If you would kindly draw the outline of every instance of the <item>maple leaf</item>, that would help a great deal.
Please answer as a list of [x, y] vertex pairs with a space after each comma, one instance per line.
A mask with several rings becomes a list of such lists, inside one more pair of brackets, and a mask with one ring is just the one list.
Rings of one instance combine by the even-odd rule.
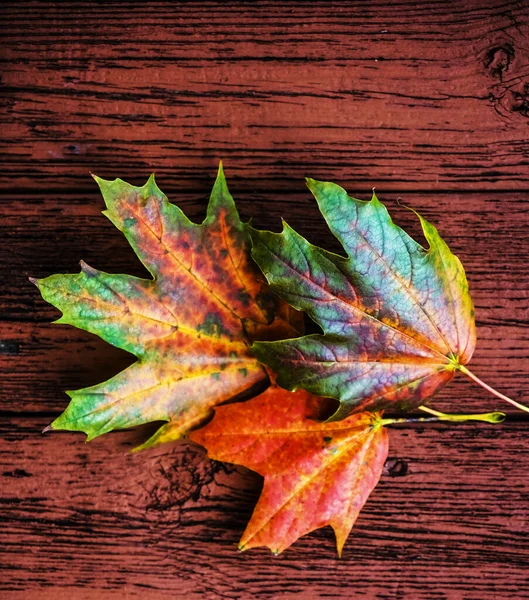
[[281, 234], [252, 230], [253, 255], [273, 289], [294, 307], [304, 311], [323, 329], [323, 333], [277, 342], [254, 344], [255, 354], [278, 373], [278, 383], [289, 389], [303, 388], [320, 396], [336, 398], [342, 403], [332, 419], [340, 419], [355, 411], [378, 410], [392, 405], [406, 411], [418, 406], [451, 380], [457, 370], [470, 374], [464, 366], [471, 358], [476, 342], [474, 311], [463, 266], [439, 235], [435, 227], [418, 214], [429, 249], [424, 248], [393, 223], [386, 209], [373, 192], [372, 201], [364, 202], [348, 196], [344, 189], [334, 183], [306, 180], [330, 229], [348, 254], [343, 257], [313, 246], [285, 223]]
[[388, 437], [379, 413], [364, 412], [355, 414], [339, 422], [318, 422], [311, 419], [320, 400], [303, 390], [289, 392], [274, 385], [259, 396], [244, 403], [232, 404], [216, 408], [214, 419], [204, 427], [191, 433], [189, 438], [206, 447], [211, 458], [248, 467], [264, 477], [264, 487], [251, 519], [240, 541], [239, 549], [244, 550], [259, 546], [266, 546], [275, 554], [279, 554], [302, 536], [318, 528], [331, 525], [335, 532], [337, 549], [340, 554], [351, 529], [368, 497], [380, 478], [388, 451]]
[[119, 179], [108, 181], [96, 177], [107, 207], [104, 213], [124, 235], [154, 279], [104, 273], [81, 263], [81, 273], [71, 275], [53, 275], [35, 282], [45, 299], [63, 312], [56, 322], [70, 324], [98, 335], [108, 342], [135, 355], [138, 359], [133, 365], [104, 383], [68, 393], [72, 399], [66, 410], [49, 428], [84, 431], [90, 439], [112, 430], [160, 420], [167, 421], [143, 447], [177, 439], [210, 415], [213, 406], [234, 397], [267, 378], [267, 374], [249, 348], [253, 339], [276, 339], [293, 335], [300, 320], [288, 305], [271, 294], [258, 269], [251, 260], [248, 225], [241, 222], [228, 189], [221, 164], [202, 225], [191, 222], [179, 208], [169, 202], [151, 176], [143, 187], [135, 187]]

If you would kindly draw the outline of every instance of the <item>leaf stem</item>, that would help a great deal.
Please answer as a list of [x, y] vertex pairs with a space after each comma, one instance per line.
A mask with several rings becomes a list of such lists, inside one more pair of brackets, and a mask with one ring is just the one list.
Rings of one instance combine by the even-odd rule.
[[418, 409], [436, 416], [440, 419], [438, 420], [459, 422], [472, 421], [480, 421], [494, 424], [499, 423], [504, 421], [506, 417], [505, 413], [500, 412], [496, 412], [472, 414], [448, 414], [437, 411], [426, 406], [419, 406]]
[[420, 406], [419, 409], [432, 415], [431, 417], [406, 417], [381, 419], [379, 423], [382, 426], [404, 423], [423, 422], [449, 421], [454, 422], [479, 421], [486, 422], [493, 424], [502, 422], [506, 416], [504, 413], [498, 412], [475, 414], [446, 414], [435, 410], [425, 406]]
[[495, 389], [488, 385], [475, 375], [463, 365], [458, 365], [458, 369], [479, 385], [494, 395], [508, 402], [522, 411], [529, 412], [529, 408], [506, 396], [495, 390]]
[[385, 426], [404, 423], [413, 423], [432, 422], [436, 422], [440, 420], [438, 417], [402, 417], [398, 418], [389, 418], [381, 419], [376, 422], [376, 426]]

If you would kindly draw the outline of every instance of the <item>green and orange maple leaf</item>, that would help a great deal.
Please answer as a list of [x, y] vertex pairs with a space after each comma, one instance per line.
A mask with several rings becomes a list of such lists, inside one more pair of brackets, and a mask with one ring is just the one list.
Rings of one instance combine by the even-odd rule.
[[312, 245], [285, 223], [281, 234], [252, 230], [253, 248], [252, 255], [261, 268], [273, 290], [297, 309], [305, 311], [322, 329], [323, 333], [274, 342], [256, 342], [253, 347], [257, 356], [278, 374], [277, 383], [290, 390], [302, 388], [318, 395], [338, 399], [341, 405], [332, 419], [339, 420], [356, 411], [379, 410], [390, 407], [408, 411], [422, 404], [452, 379], [456, 371], [461, 371], [498, 396], [524, 410], [523, 406], [497, 392], [482, 382], [465, 367], [472, 355], [476, 342], [474, 311], [463, 266], [430, 223], [418, 214], [429, 248], [425, 249], [392, 221], [385, 207], [374, 194], [371, 201], [365, 202], [348, 196], [345, 190], [336, 184], [306, 179], [308, 184], [331, 231], [345, 249], [346, 257], [337, 255]]
[[321, 407], [321, 400], [302, 390], [290, 392], [274, 385], [259, 396], [246, 402], [215, 408], [215, 418], [204, 427], [191, 433], [189, 438], [206, 447], [210, 458], [246, 466], [264, 477], [264, 486], [261, 496], [240, 542], [239, 549], [244, 550], [265, 545], [275, 554], [279, 554], [302, 536], [318, 528], [331, 525], [334, 530], [339, 555], [364, 503], [380, 478], [388, 451], [388, 438], [380, 413], [364, 412], [355, 414], [339, 422], [330, 423], [312, 420]]
[[299, 315], [270, 291], [250, 256], [249, 225], [241, 222], [220, 165], [204, 222], [200, 225], [191, 222], [179, 208], [169, 202], [151, 176], [143, 187], [135, 187], [119, 179], [106, 181], [96, 177], [107, 207], [104, 213], [125, 236], [139, 258], [151, 274], [152, 279], [105, 273], [82, 263], [80, 274], [50, 276], [35, 282], [44, 298], [63, 312], [57, 323], [67, 323], [96, 334], [108, 342], [138, 357], [134, 364], [108, 381], [88, 388], [70, 392], [71, 401], [66, 411], [51, 424], [50, 428], [83, 431], [91, 439], [112, 430], [160, 420], [167, 421], [143, 447], [177, 439], [208, 417], [213, 406], [231, 399], [269, 378], [249, 347], [253, 340], [290, 337], [302, 327]]

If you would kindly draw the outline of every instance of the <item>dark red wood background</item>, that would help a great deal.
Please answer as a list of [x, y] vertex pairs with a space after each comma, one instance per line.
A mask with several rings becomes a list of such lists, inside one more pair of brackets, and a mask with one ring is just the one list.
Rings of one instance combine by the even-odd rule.
[[[529, 180], [529, 4], [506, 0], [375, 1], [371, 2], [194, 2], [1, 2], [1, 44], [0, 299], [1, 438], [0, 445], [0, 597], [9, 599], [206, 598], [348, 598], [490, 600], [529, 598], [529, 420], [513, 410], [505, 425], [423, 426], [394, 429], [385, 474], [358, 521], [341, 560], [336, 557], [331, 529], [315, 532], [275, 559], [263, 548], [239, 554], [235, 547], [259, 493], [260, 478], [245, 470], [207, 461], [199, 448], [185, 442], [134, 455], [128, 451], [146, 432], [112, 433], [85, 446], [83, 435], [39, 433], [68, 403], [63, 391], [99, 382], [122, 369], [131, 358], [90, 335], [66, 326], [49, 325], [58, 313], [43, 302], [26, 277], [78, 271], [78, 259], [109, 272], [144, 273], [124, 239], [100, 213], [104, 204], [88, 172], [141, 184], [153, 170], [163, 190], [194, 218], [201, 218], [220, 157], [242, 214], [264, 227], [278, 228], [280, 214], [314, 242], [335, 248], [302, 179], [307, 176], [338, 181], [357, 197], [368, 198], [373, 185], [401, 224], [417, 234], [416, 220], [395, 201], [399, 196], [434, 222], [465, 265], [476, 306], [479, 340], [473, 370], [503, 392], [529, 403]], [[510, 408], [459, 377], [440, 396], [436, 406], [456, 411]]]

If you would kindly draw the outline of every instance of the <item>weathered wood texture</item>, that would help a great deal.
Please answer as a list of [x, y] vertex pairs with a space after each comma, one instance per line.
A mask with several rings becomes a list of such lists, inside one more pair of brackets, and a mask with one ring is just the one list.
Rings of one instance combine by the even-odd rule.
[[273, 186], [281, 190], [299, 175], [355, 180], [361, 186], [383, 185], [395, 189], [431, 189], [490, 188], [527, 189], [529, 170], [527, 139], [529, 56], [527, 45], [527, 2], [517, 1], [384, 2], [305, 3], [289, 8], [277, 3], [97, 3], [78, 2], [60, 3], [4, 3], [3, 99], [4, 167], [0, 176], [0, 184], [34, 189], [85, 186], [87, 170], [125, 176], [156, 169], [167, 182], [188, 185], [204, 176], [220, 155], [236, 166], [248, 186]]
[[[330, 530], [317, 531], [276, 559], [261, 549], [238, 554], [235, 546], [258, 495], [259, 478], [247, 472], [207, 461], [198, 447], [183, 444], [134, 455], [127, 451], [146, 431], [114, 433], [85, 446], [81, 435], [40, 435], [40, 430], [67, 405], [63, 390], [96, 383], [121, 370], [132, 359], [87, 333], [49, 324], [58, 314], [41, 299], [26, 277], [77, 271], [79, 258], [105, 271], [146, 275], [123, 238], [100, 213], [103, 203], [88, 171], [141, 184], [153, 170], [163, 190], [193, 218], [201, 219], [219, 158], [224, 158], [227, 176], [242, 213], [261, 227], [278, 228], [280, 214], [314, 242], [338, 251], [303, 184], [303, 175], [335, 180], [365, 199], [374, 185], [400, 224], [417, 235], [417, 219], [396, 201], [398, 197], [433, 221], [465, 265], [477, 311], [479, 341], [472, 369], [506, 394], [527, 400], [529, 387], [529, 128], [528, 3], [504, 0], [439, 1], [435, 2], [314, 2], [310, 3], [198, 2], [5, 2], [1, 3], [0, 170], [0, 409], [2, 416], [0, 451], [0, 597], [9, 599], [204, 598], [350, 598], [486, 600], [529, 598], [529, 550], [528, 457], [529, 421], [510, 410], [511, 422], [502, 426], [410, 427], [391, 432], [391, 449], [385, 475], [369, 501], [340, 560], [336, 559]], [[510, 408], [459, 377], [435, 401], [446, 410]]]
[[529, 495], [527, 440], [525, 423], [501, 427], [469, 425], [392, 431], [390, 455], [384, 475], [360, 517], [341, 560], [336, 557], [331, 529], [324, 529], [300, 540], [293, 548], [275, 559], [265, 548], [237, 554], [236, 545], [257, 498], [260, 478], [243, 469], [224, 468], [221, 463], [205, 462], [199, 446], [173, 446], [131, 455], [131, 432], [115, 434], [83, 446], [77, 435], [61, 434], [46, 437], [46, 453], [39, 432], [45, 420], [25, 418], [4, 423], [0, 454], [1, 483], [5, 491], [0, 513], [3, 519], [4, 590], [13, 591], [43, 588], [38, 597], [49, 599], [65, 596], [77, 585], [82, 598], [97, 590], [102, 599], [115, 594], [133, 598], [354, 598], [471, 598], [477, 600], [529, 597], [529, 505], [521, 500]]

